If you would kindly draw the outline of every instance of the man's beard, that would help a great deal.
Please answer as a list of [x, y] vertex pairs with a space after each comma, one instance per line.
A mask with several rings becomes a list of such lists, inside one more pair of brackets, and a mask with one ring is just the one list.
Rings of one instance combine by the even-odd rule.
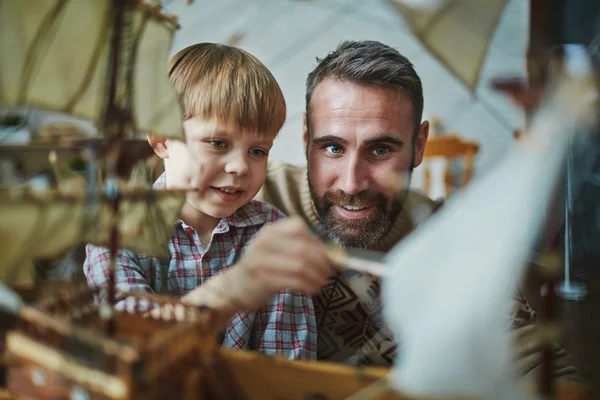
[[[402, 209], [407, 190], [403, 191], [393, 198], [389, 198], [381, 193], [363, 192], [356, 195], [348, 195], [342, 191], [332, 192], [327, 192], [319, 198], [309, 182], [309, 188], [314, 206], [323, 228], [329, 238], [343, 247], [352, 248], [371, 248], [391, 229]], [[342, 217], [332, 208], [336, 206], [348, 205], [374, 208], [373, 212], [367, 217], [360, 219], [350, 219]]]

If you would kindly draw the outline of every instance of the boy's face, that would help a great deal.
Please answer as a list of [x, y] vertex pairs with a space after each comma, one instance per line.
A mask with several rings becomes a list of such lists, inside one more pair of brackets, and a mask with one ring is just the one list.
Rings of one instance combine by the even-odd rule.
[[196, 191], [188, 193], [186, 201], [198, 211], [216, 218], [228, 217], [245, 204], [251, 201], [265, 182], [268, 154], [272, 146], [276, 133], [259, 135], [258, 132], [243, 132], [234, 124], [198, 117], [194, 117], [183, 122], [187, 141], [150, 139], [157, 154], [165, 160], [167, 188], [171, 189], [184, 188], [196, 188]]

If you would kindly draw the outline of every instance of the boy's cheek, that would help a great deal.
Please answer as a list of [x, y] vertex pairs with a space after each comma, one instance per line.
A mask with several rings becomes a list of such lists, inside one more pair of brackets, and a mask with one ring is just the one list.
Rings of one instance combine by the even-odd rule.
[[167, 177], [166, 181], [168, 189], [187, 189], [192, 187], [191, 181], [190, 177], [183, 174], [175, 168], [167, 169]]
[[204, 169], [201, 163], [197, 162], [190, 158], [183, 157], [181, 158], [171, 157], [166, 164], [167, 180], [167, 187], [170, 189], [191, 189], [199, 187], [202, 184], [201, 179]]
[[197, 181], [199, 173], [200, 173], [206, 163], [205, 157], [193, 153], [188, 146], [182, 146], [173, 151], [170, 156], [171, 164], [174, 174], [178, 175], [183, 179]]

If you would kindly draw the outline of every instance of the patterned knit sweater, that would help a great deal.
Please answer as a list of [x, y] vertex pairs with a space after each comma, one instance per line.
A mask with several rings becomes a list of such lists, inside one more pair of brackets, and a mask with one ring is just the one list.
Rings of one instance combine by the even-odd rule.
[[[318, 329], [318, 359], [341, 362], [354, 365], [392, 366], [397, 352], [401, 353], [401, 339], [397, 342], [383, 321], [380, 294], [380, 283], [378, 279], [355, 272], [341, 272], [336, 274], [314, 299]], [[273, 204], [287, 215], [300, 215], [308, 224], [319, 227], [320, 222], [314, 211], [307, 180], [307, 168], [274, 161], [269, 163], [267, 181], [256, 198]], [[513, 329], [515, 337], [517, 369], [520, 375], [530, 377], [540, 372], [541, 342], [535, 322], [536, 314], [521, 295], [517, 293], [509, 307], [510, 311], [507, 315], [507, 322]], [[421, 194], [411, 191], [405, 201], [403, 210], [390, 230], [371, 250], [388, 251], [415, 228], [412, 223], [407, 211], [423, 203], [435, 210], [440, 204]], [[579, 373], [573, 366], [567, 353], [556, 344], [555, 351], [555, 377], [562, 379], [580, 380]]]

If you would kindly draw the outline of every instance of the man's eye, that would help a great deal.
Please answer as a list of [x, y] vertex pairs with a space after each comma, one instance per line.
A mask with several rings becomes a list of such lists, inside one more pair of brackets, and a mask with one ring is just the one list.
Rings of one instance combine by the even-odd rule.
[[268, 156], [268, 154], [265, 150], [258, 148], [250, 150], [251, 155], [260, 157], [267, 156]]
[[343, 149], [339, 146], [335, 145], [330, 145], [326, 147], [327, 151], [332, 154], [340, 154], [342, 150]]
[[222, 140], [209, 140], [211, 141], [207, 141], [214, 147], [220, 149], [222, 149], [226, 147], [226, 142]]
[[390, 150], [386, 147], [376, 147], [374, 151], [374, 155], [378, 156], [382, 156], [386, 155], [389, 151]]

